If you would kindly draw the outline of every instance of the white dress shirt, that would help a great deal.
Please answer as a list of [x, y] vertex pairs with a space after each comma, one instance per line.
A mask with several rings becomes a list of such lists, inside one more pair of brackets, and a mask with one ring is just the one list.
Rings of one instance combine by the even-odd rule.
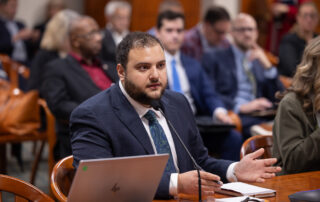
[[125, 31], [121, 33], [116, 32], [112, 27], [112, 25], [108, 23], [107, 26], [107, 27], [110, 31], [113, 39], [117, 47], [122, 40], [129, 32], [128, 30]]
[[166, 51], [165, 52], [166, 64], [168, 80], [169, 85], [170, 89], [173, 89], [173, 85], [172, 70], [171, 61], [174, 59], [176, 62], [176, 68], [178, 75], [181, 88], [181, 89], [183, 93], [187, 99], [189, 103], [194, 114], [196, 113], [196, 108], [193, 99], [191, 95], [190, 87], [188, 78], [184, 68], [183, 67], [180, 57], [180, 53], [179, 51], [174, 55], [172, 55]]
[[[152, 108], [148, 108], [142, 105], [129, 96], [122, 84], [119, 80], [119, 85], [122, 92], [127, 99], [134, 108], [138, 114], [147, 132], [155, 154], [157, 154], [157, 151], [154, 142], [150, 133], [150, 131], [148, 121], [144, 116], [148, 111], [148, 110], [152, 110], [156, 113], [157, 119], [164, 131], [170, 147], [174, 163], [174, 165], [178, 173], [172, 173], [170, 177], [169, 193], [173, 196], [178, 194], [178, 176], [179, 170], [177, 162], [177, 155], [173, 140], [172, 135], [166, 120], [164, 116], [158, 111], [157, 111]], [[237, 180], [235, 176], [234, 175], [234, 167], [236, 163], [232, 163], [228, 168], [227, 173], [227, 179], [230, 181], [235, 181]]]

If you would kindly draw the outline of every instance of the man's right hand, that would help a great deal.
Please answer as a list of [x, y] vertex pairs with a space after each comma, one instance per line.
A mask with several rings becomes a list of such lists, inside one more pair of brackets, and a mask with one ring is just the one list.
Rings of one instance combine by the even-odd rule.
[[246, 114], [251, 113], [255, 111], [261, 111], [272, 107], [272, 103], [268, 100], [265, 98], [259, 98], [247, 103], [240, 106], [240, 113]]
[[[198, 174], [196, 170], [195, 170], [187, 172], [183, 173], [182, 173], [178, 175], [178, 193], [181, 194], [197, 195], [198, 193]], [[206, 196], [213, 195], [215, 191], [216, 190], [220, 189], [221, 185], [213, 181], [220, 181], [220, 177], [216, 175], [204, 171], [200, 171], [202, 195]]]

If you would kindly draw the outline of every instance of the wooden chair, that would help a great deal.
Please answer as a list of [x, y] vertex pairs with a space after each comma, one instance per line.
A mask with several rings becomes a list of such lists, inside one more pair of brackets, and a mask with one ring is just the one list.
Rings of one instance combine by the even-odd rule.
[[0, 54], [0, 60], [2, 63], [4, 69], [7, 73], [11, 84], [13, 87], [17, 88], [19, 83], [19, 75], [27, 79], [30, 75], [30, 70], [25, 66], [19, 63], [12, 60], [11, 59], [8, 55], [2, 54]]
[[[36, 152], [36, 156], [33, 164], [32, 169], [30, 181], [33, 185], [36, 173], [43, 149], [46, 142], [48, 142], [49, 148], [48, 164], [49, 172], [49, 178], [55, 163], [54, 159], [53, 150], [54, 146], [56, 142], [55, 123], [55, 119], [49, 109], [45, 100], [39, 99], [38, 101], [39, 107], [43, 109], [45, 113], [46, 125], [46, 130], [42, 131], [36, 130], [29, 134], [18, 135], [12, 134], [0, 134], [0, 173], [6, 173], [6, 154], [5, 143], [17, 143], [27, 141], [41, 141], [40, 149]], [[10, 82], [11, 89], [18, 88], [19, 84], [19, 75], [25, 78], [29, 78], [30, 73], [29, 69], [25, 66], [21, 64], [10, 59], [9, 55], [0, 54], [0, 61], [2, 62], [4, 70], [7, 72]]]
[[279, 77], [280, 82], [281, 81], [283, 85], [286, 89], [290, 87], [292, 82], [292, 78], [281, 75]]
[[241, 148], [240, 155], [240, 159], [241, 159], [246, 155], [255, 151], [261, 148], [263, 148], [266, 150], [261, 158], [268, 158], [272, 157], [272, 150], [273, 140], [272, 135], [256, 135], [258, 136], [253, 136], [246, 140], [243, 144]]
[[67, 200], [67, 196], [73, 180], [75, 172], [75, 170], [72, 164], [73, 162], [73, 157], [72, 155], [62, 159], [54, 166], [53, 171], [51, 175], [51, 189], [55, 197], [61, 202], [66, 202]]
[[44, 110], [46, 117], [46, 130], [42, 131], [37, 129], [28, 134], [19, 135], [13, 134], [0, 134], [0, 160], [1, 164], [0, 168], [2, 173], [6, 173], [6, 154], [5, 143], [20, 143], [26, 141], [41, 141], [41, 145], [36, 154], [35, 159], [33, 163], [30, 181], [33, 185], [35, 179], [36, 173], [43, 149], [46, 142], [48, 141], [49, 145], [48, 168], [49, 166], [49, 177], [50, 179], [50, 174], [53, 168], [55, 161], [54, 162], [53, 148], [55, 144], [55, 121], [54, 117], [51, 113], [46, 103], [43, 99], [39, 99], [38, 102], [39, 106]]
[[12, 193], [15, 195], [15, 201], [28, 201], [47, 202], [54, 202], [54, 200], [36, 187], [28, 183], [23, 181], [16, 178], [5, 175], [0, 175], [0, 202], [2, 202], [2, 198], [1, 191]]
[[228, 114], [234, 123], [236, 127], [236, 130], [241, 133], [242, 133], [242, 125], [240, 117], [235, 113], [233, 111], [229, 110], [228, 113]]

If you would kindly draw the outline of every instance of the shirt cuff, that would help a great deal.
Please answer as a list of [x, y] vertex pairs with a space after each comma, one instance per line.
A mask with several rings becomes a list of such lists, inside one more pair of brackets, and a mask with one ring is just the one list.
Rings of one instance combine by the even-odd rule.
[[178, 173], [172, 173], [170, 176], [169, 190], [169, 194], [172, 196], [174, 196], [178, 195]]
[[277, 77], [278, 73], [277, 68], [275, 68], [274, 66], [270, 68], [265, 70], [264, 72], [264, 76], [268, 79], [273, 79]]
[[217, 113], [221, 112], [225, 114], [227, 114], [228, 113], [226, 109], [222, 107], [218, 107], [214, 110], [213, 115], [213, 119], [216, 123], [218, 120], [216, 116]]
[[227, 170], [227, 174], [226, 174], [227, 176], [226, 177], [229, 182], [236, 182], [238, 181], [236, 176], [235, 175], [234, 171], [235, 165], [239, 162], [235, 162], [231, 164], [230, 165]]

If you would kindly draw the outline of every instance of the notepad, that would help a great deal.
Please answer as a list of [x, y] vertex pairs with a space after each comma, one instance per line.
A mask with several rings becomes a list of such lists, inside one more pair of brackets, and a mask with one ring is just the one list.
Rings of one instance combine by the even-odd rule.
[[257, 186], [252, 185], [240, 182], [231, 182], [233, 183], [228, 183], [224, 184], [221, 186], [221, 190], [217, 190], [216, 192], [219, 193], [234, 196], [244, 196], [263, 197], [271, 197], [276, 195], [276, 191], [271, 189], [264, 188]]
[[[247, 196], [242, 196], [240, 197], [225, 198], [219, 199], [215, 199], [215, 202], [236, 202], [245, 201], [247, 198]], [[251, 201], [253, 199], [260, 202], [264, 202], [265, 200], [253, 197], [250, 197]]]

